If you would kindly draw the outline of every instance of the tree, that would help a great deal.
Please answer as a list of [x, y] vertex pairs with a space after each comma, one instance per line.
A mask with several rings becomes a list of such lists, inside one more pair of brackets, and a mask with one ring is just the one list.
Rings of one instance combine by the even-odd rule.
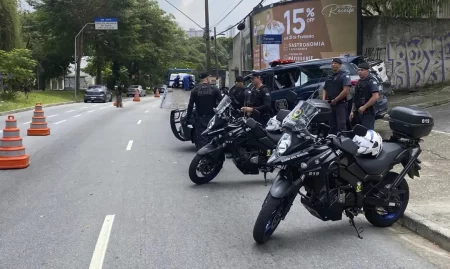
[[0, 73], [2, 76], [2, 99], [4, 100], [13, 97], [15, 97], [15, 93], [21, 88], [20, 86], [32, 79], [34, 76], [33, 70], [36, 64], [36, 63], [32, 58], [31, 51], [24, 49], [14, 49], [8, 52], [0, 49]]
[[20, 20], [18, 14], [17, 0], [2, 0], [0, 3], [0, 50], [4, 50], [8, 51], [21, 46]]
[[430, 2], [431, 1], [415, 0], [363, 0], [363, 5], [362, 9], [363, 15], [370, 16], [375, 16], [379, 15], [385, 17], [412, 18], [424, 18], [422, 17], [435, 18], [436, 16], [436, 11], [438, 7], [441, 8], [445, 5], [450, 4], [450, 0], [438, 0]]

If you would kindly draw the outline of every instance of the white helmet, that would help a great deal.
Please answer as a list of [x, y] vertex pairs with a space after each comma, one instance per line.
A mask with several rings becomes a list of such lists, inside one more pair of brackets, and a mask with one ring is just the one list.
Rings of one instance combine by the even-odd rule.
[[373, 130], [368, 130], [365, 136], [361, 136], [355, 135], [353, 139], [353, 143], [354, 141], [359, 147], [358, 152], [357, 150], [357, 155], [368, 155], [370, 154], [372, 156], [377, 157], [382, 150], [382, 137], [378, 133]]
[[281, 126], [280, 122], [276, 119], [276, 116], [275, 116], [271, 118], [270, 119], [267, 123], [266, 130], [270, 131], [274, 131], [281, 130]]

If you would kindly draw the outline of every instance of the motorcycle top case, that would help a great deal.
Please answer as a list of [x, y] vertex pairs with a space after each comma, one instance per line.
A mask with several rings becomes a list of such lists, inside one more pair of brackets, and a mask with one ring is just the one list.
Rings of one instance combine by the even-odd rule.
[[313, 118], [312, 122], [319, 123], [328, 122], [331, 116], [332, 110], [331, 112], [331, 107], [328, 101], [323, 100], [319, 99], [310, 99], [309, 98], [308, 103], [310, 103], [315, 107], [319, 109], [321, 111]]
[[389, 125], [394, 134], [401, 137], [413, 139], [419, 139], [423, 137], [428, 136], [431, 132], [433, 128], [434, 124], [434, 120], [432, 116], [428, 111], [412, 106], [399, 106], [391, 109], [389, 116]]

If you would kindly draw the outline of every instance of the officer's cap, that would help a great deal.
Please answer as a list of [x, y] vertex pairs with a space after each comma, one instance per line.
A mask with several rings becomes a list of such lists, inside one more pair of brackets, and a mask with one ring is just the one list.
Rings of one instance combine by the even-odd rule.
[[367, 63], [365, 62], [360, 64], [359, 63], [358, 68], [368, 70], [370, 69], [370, 65]]
[[235, 82], [244, 82], [244, 78], [242, 76], [238, 76], [235, 78]]
[[210, 76], [209, 74], [205, 72], [206, 73], [200, 73], [199, 76], [200, 79], [204, 79]]
[[258, 77], [262, 78], [263, 77], [263, 73], [259, 72], [252, 72], [251, 75], [251, 77]]
[[338, 58], [333, 58], [332, 61], [333, 62], [340, 64], [342, 64], [342, 60]]

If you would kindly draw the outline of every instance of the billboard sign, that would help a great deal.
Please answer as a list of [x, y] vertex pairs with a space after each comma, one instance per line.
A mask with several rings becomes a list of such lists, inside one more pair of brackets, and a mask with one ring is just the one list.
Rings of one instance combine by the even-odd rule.
[[[253, 15], [252, 20], [253, 69], [261, 69], [269, 67], [269, 62], [279, 59], [284, 60], [290, 59], [298, 62], [308, 60], [315, 58], [322, 58], [340, 56], [345, 54], [356, 55], [357, 49], [358, 23], [357, 0], [312, 0], [308, 1], [299, 1], [285, 2], [264, 7], [259, 10]], [[267, 44], [262, 44], [265, 42], [259, 42], [259, 36], [280, 35], [282, 36], [281, 44], [274, 42]]]

